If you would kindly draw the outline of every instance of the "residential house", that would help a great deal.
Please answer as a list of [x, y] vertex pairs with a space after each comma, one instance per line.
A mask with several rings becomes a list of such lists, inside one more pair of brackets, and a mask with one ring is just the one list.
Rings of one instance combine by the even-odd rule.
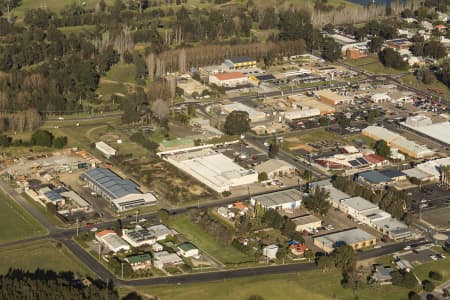
[[174, 235], [174, 231], [168, 228], [164, 225], [162, 224], [158, 224], [160, 225], [155, 225], [148, 227], [147, 226], [147, 230], [153, 234], [156, 238], [156, 242], [157, 241], [165, 240], [169, 235]]
[[137, 225], [135, 229], [123, 229], [122, 232], [122, 238], [134, 247], [138, 247], [146, 245], [152, 245], [156, 242], [156, 238], [154, 234], [153, 236], [153, 233], [146, 229], [142, 227], [138, 226]]
[[126, 251], [130, 250], [130, 245], [129, 245], [120, 237], [112, 230], [102, 230], [104, 231], [97, 232], [95, 235], [96, 240], [103, 244], [112, 252], [116, 253], [120, 251]]
[[386, 267], [381, 265], [374, 265], [374, 269], [372, 274], [371, 277], [375, 282], [381, 285], [385, 285], [392, 284], [392, 277], [391, 275], [394, 270], [390, 267]]
[[126, 261], [131, 265], [133, 271], [144, 270], [150, 269], [151, 267], [151, 258], [150, 254], [146, 253], [145, 254], [130, 256], [126, 257], [125, 260]]
[[175, 253], [169, 253], [166, 251], [162, 251], [154, 253], [154, 266], [159, 269], [163, 269], [166, 267], [171, 266], [175, 266], [180, 265], [184, 263], [182, 258], [180, 257]]
[[152, 246], [152, 251], [154, 252], [158, 252], [163, 250], [164, 248], [161, 244], [157, 243], [154, 243]]
[[184, 257], [194, 257], [199, 255], [199, 249], [189, 242], [186, 242], [179, 244], [177, 247], [178, 250], [180, 255]]

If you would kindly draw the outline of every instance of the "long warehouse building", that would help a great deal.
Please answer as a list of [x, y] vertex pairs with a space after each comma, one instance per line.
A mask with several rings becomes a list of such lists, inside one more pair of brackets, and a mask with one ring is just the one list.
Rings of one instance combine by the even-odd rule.
[[433, 156], [434, 152], [426, 147], [415, 142], [409, 140], [400, 135], [389, 130], [385, 128], [377, 126], [369, 126], [362, 130], [362, 134], [366, 136], [375, 140], [384, 140], [390, 147], [397, 148], [401, 152], [413, 158], [423, 158]]
[[144, 193], [140, 190], [138, 185], [131, 180], [122, 178], [109, 169], [103, 168], [96, 168], [87, 171], [80, 176], [81, 179], [87, 183], [88, 187], [108, 201], [110, 201], [112, 206], [115, 211], [123, 211], [137, 207], [147, 205], [155, 205], [158, 199], [151, 193]]
[[219, 153], [208, 147], [201, 146], [177, 151], [170, 151], [157, 153], [162, 157], [175, 166], [195, 178], [215, 191], [219, 193], [230, 190], [230, 188], [242, 185], [250, 184], [258, 181], [258, 175], [256, 171], [252, 169], [245, 169], [223, 154]]

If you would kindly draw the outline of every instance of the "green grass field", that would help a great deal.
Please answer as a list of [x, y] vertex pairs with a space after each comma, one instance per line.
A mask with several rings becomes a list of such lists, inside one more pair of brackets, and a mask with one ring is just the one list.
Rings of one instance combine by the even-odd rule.
[[371, 72], [377, 74], [388, 74], [393, 75], [407, 72], [404, 70], [398, 70], [390, 68], [385, 67], [379, 60], [377, 56], [370, 56], [370, 57], [354, 60], [347, 60], [344, 62], [353, 66], [361, 68], [369, 72]]
[[[30, 215], [25, 210], [6, 195], [0, 192], [0, 243], [23, 239], [34, 236], [43, 235], [48, 232]], [[0, 260], [3, 261], [3, 256]]]
[[80, 26], [72, 26], [62, 27], [58, 28], [61, 32], [67, 35], [69, 35], [72, 33], [77, 34], [85, 32], [91, 32], [95, 31], [95, 26], [93, 25], [84, 25]]
[[222, 245], [215, 240], [213, 236], [204, 231], [200, 226], [194, 223], [186, 216], [177, 216], [169, 218], [169, 225], [182, 234], [189, 240], [208, 253], [223, 263], [238, 263], [252, 260], [252, 258], [232, 246], [226, 246]]
[[[362, 299], [381, 300], [392, 299], [394, 300], [407, 299], [408, 290], [403, 288], [393, 286], [373, 287], [365, 287], [355, 291], [351, 289], [344, 289], [340, 284], [340, 275], [338, 271], [334, 271], [326, 273], [319, 271], [306, 272], [263, 276], [242, 278], [227, 280], [194, 284], [164, 285], [138, 288], [138, 292], [147, 295], [158, 296], [159, 299], [168, 299], [172, 300], [183, 299], [194, 299], [198, 300], [207, 299], [223, 300], [234, 299], [242, 299], [244, 300], [253, 295], [258, 295], [262, 296], [264, 300], [273, 300], [294, 298], [303, 300], [348, 299]], [[130, 291], [122, 288], [121, 293], [125, 294]]]
[[74, 255], [64, 246], [60, 245], [59, 247], [55, 241], [44, 241], [22, 244], [4, 248], [0, 248], [0, 273], [3, 274], [7, 272], [10, 267], [33, 271], [37, 268], [46, 269], [50, 269], [58, 272], [61, 271], [70, 271], [84, 275], [93, 275], [91, 271]]
[[434, 83], [427, 85], [418, 80], [413, 74], [406, 76], [401, 78], [402, 82], [417, 89], [427, 92], [429, 91], [428, 88], [440, 91], [443, 93], [442, 97], [450, 98], [450, 91], [448, 87], [443, 83], [437, 80], [436, 79]]
[[121, 83], [125, 83], [123, 82], [129, 83], [136, 84], [135, 77], [136, 68], [134, 64], [119, 63], [110, 68], [105, 77], [106, 80], [109, 80]]

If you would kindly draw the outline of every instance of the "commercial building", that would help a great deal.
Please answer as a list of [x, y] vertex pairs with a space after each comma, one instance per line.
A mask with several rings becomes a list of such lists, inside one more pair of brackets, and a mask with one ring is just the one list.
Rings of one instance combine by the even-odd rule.
[[390, 238], [394, 240], [397, 240], [411, 237], [412, 233], [407, 225], [389, 216], [390, 217], [382, 218], [372, 221], [371, 225], [376, 229]]
[[396, 50], [407, 50], [414, 44], [408, 40], [403, 38], [399, 38], [399, 39], [386, 40], [385, 42], [385, 46]]
[[361, 197], [354, 197], [346, 199], [345, 199], [340, 202], [340, 204], [339, 208], [345, 213], [349, 215], [353, 218], [357, 220], [362, 221], [360, 217], [362, 214], [366, 212], [374, 209], [378, 209], [378, 206], [367, 200]]
[[434, 152], [429, 149], [425, 146], [420, 145], [414, 142], [408, 140], [402, 136], [387, 129], [382, 127], [376, 126], [369, 126], [362, 130], [362, 134], [377, 141], [378, 140], [384, 140], [390, 146], [396, 148], [401, 152], [413, 158], [423, 158], [428, 157], [434, 155]]
[[99, 195], [111, 202], [113, 209], [117, 211], [123, 211], [137, 207], [147, 205], [155, 205], [157, 201], [156, 197], [151, 193], [142, 193], [137, 184], [130, 180], [121, 178], [115, 173], [109, 169], [103, 168], [96, 168], [87, 171], [80, 176], [81, 179], [86, 182], [89, 188], [90, 188]]
[[164, 269], [165, 267], [172, 266], [177, 266], [183, 264], [183, 259], [180, 257], [175, 253], [169, 253], [166, 251], [162, 251], [154, 253], [154, 266], [159, 269]]
[[338, 94], [329, 90], [320, 90], [313, 93], [323, 102], [329, 105], [334, 106], [341, 104], [346, 104], [351, 103], [351, 98], [346, 97]]
[[130, 245], [129, 245], [120, 237], [112, 230], [104, 230], [100, 232], [97, 232], [95, 235], [96, 240], [97, 240], [103, 244], [112, 252], [116, 253], [120, 251], [126, 251], [130, 250]]
[[270, 159], [256, 166], [255, 169], [258, 174], [265, 173], [267, 174], [269, 179], [275, 178], [281, 176], [291, 176], [295, 174], [295, 172], [296, 168], [292, 165], [282, 160], [276, 159]]
[[122, 232], [122, 238], [126, 241], [132, 246], [134, 247], [138, 247], [146, 245], [152, 245], [157, 242], [156, 241], [156, 237], [151, 232], [144, 228], [140, 227], [136, 227], [135, 229], [123, 229]]
[[306, 214], [306, 215], [301, 216], [291, 219], [296, 225], [296, 231], [301, 232], [307, 231], [310, 232], [319, 228], [322, 227], [322, 222], [319, 218], [315, 216], [310, 214]]
[[230, 69], [235, 69], [252, 68], [256, 67], [256, 59], [249, 57], [234, 57], [224, 61], [223, 65]]
[[299, 119], [309, 118], [322, 115], [321, 114], [321, 111], [318, 109], [304, 109], [300, 110], [288, 111], [284, 112], [284, 117], [286, 121], [291, 122], [295, 120], [301, 120]]
[[375, 103], [378, 103], [391, 102], [392, 98], [386, 93], [376, 93], [372, 95], [371, 96], [371, 101]]
[[184, 150], [168, 152], [161, 152], [159, 155], [178, 168], [192, 176], [218, 193], [228, 191], [233, 187], [250, 184], [258, 181], [258, 175], [256, 171], [251, 169], [248, 170], [243, 168], [226, 156], [208, 147], [204, 147], [200, 146]]
[[73, 210], [88, 210], [92, 207], [89, 203], [76, 193], [72, 191], [65, 187], [60, 187], [55, 189], [51, 189], [48, 187], [44, 187], [39, 190], [38, 194], [38, 198], [45, 203], [51, 203], [57, 207], [62, 208], [65, 206], [69, 206]]
[[377, 245], [376, 244], [376, 237], [358, 228], [352, 228], [341, 231], [312, 237], [313, 239], [314, 245], [318, 247], [328, 253], [332, 252], [337, 248], [344, 245], [349, 245], [355, 250], [373, 246]]
[[357, 177], [357, 181], [359, 182], [375, 188], [382, 188], [392, 183], [393, 180], [389, 177], [385, 175], [378, 171], [374, 170], [375, 171], [370, 171], [358, 174]]
[[151, 258], [150, 254], [146, 253], [143, 254], [131, 256], [126, 257], [125, 260], [129, 263], [132, 268], [133, 271], [146, 270], [151, 268]]
[[450, 166], [450, 157], [440, 158], [441, 159], [430, 160], [423, 163], [417, 165], [413, 168], [402, 172], [406, 173], [410, 178], [415, 178], [422, 181], [437, 181], [441, 178], [441, 174], [440, 170], [442, 166]]
[[265, 120], [265, 116], [266, 116], [264, 112], [261, 112], [253, 108], [243, 104], [239, 102], [235, 102], [227, 104], [221, 106], [221, 109], [227, 113], [230, 113], [234, 111], [242, 111], [247, 112], [251, 121], [252, 122], [256, 122]]
[[268, 83], [277, 81], [277, 79], [274, 75], [270, 74], [262, 74], [260, 75], [252, 75], [248, 76], [249, 80], [255, 84], [255, 85], [259, 85], [263, 83]]
[[179, 244], [177, 247], [178, 250], [180, 255], [183, 257], [194, 257], [199, 255], [199, 249], [189, 242], [186, 242]]
[[369, 51], [367, 47], [368, 46], [353, 46], [349, 48], [346, 48], [345, 51], [345, 56], [350, 59], [357, 59], [364, 58], [369, 56]]
[[113, 148], [104, 142], [102, 141], [98, 142], [96, 142], [95, 145], [96, 149], [100, 151], [107, 159], [111, 158], [111, 157], [116, 155], [117, 151]]
[[237, 72], [230, 72], [226, 73], [220, 73], [214, 74], [209, 76], [209, 83], [214, 84], [221, 87], [228, 87], [230, 88], [239, 86], [246, 85], [249, 83], [247, 76], [246, 77], [243, 73]]
[[445, 146], [450, 146], [450, 122], [432, 123], [431, 119], [425, 116], [415, 116], [408, 118], [405, 122], [399, 123], [404, 127], [413, 131], [418, 134], [431, 139]]
[[302, 194], [300, 191], [293, 189], [283, 191], [279, 191], [265, 194], [264, 195], [254, 196], [250, 199], [253, 206], [258, 205], [265, 209], [288, 210], [292, 210], [296, 208], [300, 207], [302, 199]]
[[[295, 110], [299, 109], [303, 110], [312, 109], [316, 109], [320, 110], [320, 115], [325, 115], [335, 113], [335, 107], [318, 100], [317, 98], [304, 95], [296, 95], [288, 96], [286, 101], [278, 100], [276, 104], [280, 104], [279, 108], [282, 109], [284, 108], [281, 105], [285, 105]], [[277, 106], [273, 108], [278, 108]]]

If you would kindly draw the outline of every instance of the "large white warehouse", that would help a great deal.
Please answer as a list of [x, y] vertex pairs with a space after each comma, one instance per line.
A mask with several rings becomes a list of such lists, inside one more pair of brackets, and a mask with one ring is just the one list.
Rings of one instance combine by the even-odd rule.
[[220, 193], [225, 191], [229, 191], [231, 187], [250, 184], [258, 181], [258, 176], [256, 171], [252, 169], [249, 170], [245, 169], [226, 156], [211, 149], [202, 146], [178, 151], [166, 152], [159, 153], [160, 156], [169, 162], [192, 176], [215, 191]]

